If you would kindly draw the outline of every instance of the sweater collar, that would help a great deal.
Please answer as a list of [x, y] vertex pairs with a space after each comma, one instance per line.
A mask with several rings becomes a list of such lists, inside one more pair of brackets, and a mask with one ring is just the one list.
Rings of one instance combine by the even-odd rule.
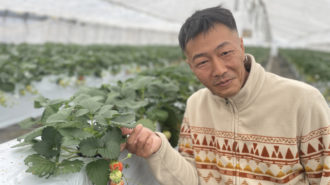
[[261, 65], [257, 63], [252, 55], [248, 54], [246, 54], [249, 62], [251, 63], [251, 68], [247, 79], [244, 86], [240, 90], [237, 94], [230, 98], [224, 99], [226, 98], [221, 98], [216, 95], [212, 95], [217, 99], [219, 99], [224, 102], [230, 101], [239, 111], [242, 110], [252, 103], [259, 94], [261, 91], [265, 78], [265, 73], [264, 69]]

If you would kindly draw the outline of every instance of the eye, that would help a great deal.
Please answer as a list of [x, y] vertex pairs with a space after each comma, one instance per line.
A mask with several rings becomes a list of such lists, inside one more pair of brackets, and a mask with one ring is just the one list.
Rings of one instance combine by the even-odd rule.
[[233, 51], [231, 50], [227, 51], [225, 51], [221, 53], [221, 56], [225, 56], [231, 53]]
[[209, 61], [207, 60], [203, 60], [205, 61], [201, 61], [196, 64], [196, 67], [201, 67], [207, 63]]

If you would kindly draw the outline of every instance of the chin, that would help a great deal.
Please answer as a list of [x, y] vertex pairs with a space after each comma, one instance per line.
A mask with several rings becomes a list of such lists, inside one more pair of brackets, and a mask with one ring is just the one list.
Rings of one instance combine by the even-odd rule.
[[220, 91], [222, 92], [216, 91], [212, 91], [213, 93], [214, 94], [223, 98], [230, 98], [237, 94], [239, 92], [235, 89], [236, 90], [229, 89], [226, 91]]

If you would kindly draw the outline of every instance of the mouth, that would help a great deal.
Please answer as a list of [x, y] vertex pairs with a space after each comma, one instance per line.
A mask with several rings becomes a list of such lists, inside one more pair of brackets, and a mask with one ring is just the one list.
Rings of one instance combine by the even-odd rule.
[[233, 79], [234, 78], [230, 79], [223, 80], [219, 82], [215, 83], [215, 86], [225, 87], [229, 85], [233, 80]]

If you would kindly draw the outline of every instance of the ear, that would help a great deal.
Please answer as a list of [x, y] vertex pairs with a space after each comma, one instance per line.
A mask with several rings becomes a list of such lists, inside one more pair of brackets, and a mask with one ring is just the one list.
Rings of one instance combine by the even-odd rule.
[[245, 51], [243, 39], [244, 38], [240, 37], [240, 46], [242, 50], [243, 53], [245, 53]]
[[188, 58], [184, 61], [189, 65], [189, 66], [192, 71], [192, 67], [191, 63]]

